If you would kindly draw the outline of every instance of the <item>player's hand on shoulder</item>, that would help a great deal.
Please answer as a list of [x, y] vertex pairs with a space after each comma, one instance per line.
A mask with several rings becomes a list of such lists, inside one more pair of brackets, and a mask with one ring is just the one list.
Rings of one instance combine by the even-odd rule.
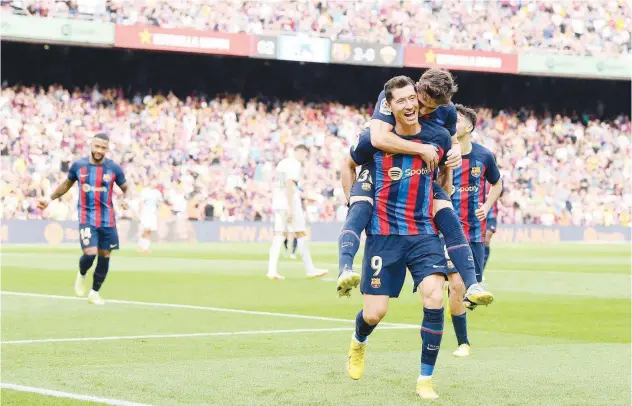
[[422, 158], [428, 167], [430, 171], [434, 171], [438, 165], [439, 162], [438, 149], [436, 146], [428, 144], [419, 144], [419, 154]]
[[452, 148], [448, 151], [446, 165], [451, 169], [455, 169], [461, 166], [462, 164], [461, 148], [460, 144], [452, 144]]

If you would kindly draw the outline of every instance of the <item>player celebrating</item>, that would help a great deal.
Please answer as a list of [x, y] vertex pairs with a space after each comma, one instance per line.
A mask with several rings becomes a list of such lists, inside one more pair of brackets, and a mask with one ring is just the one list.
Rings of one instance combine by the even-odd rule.
[[[351, 379], [360, 379], [364, 371], [364, 362], [367, 339], [381, 319], [386, 315], [390, 297], [398, 297], [405, 279], [406, 267], [410, 270], [414, 283], [413, 291], [420, 290], [424, 307], [424, 314], [421, 329], [422, 343], [421, 372], [417, 382], [417, 394], [425, 399], [438, 399], [430, 381], [436, 361], [442, 336], [444, 316], [442, 288], [446, 273], [446, 262], [439, 239], [434, 229], [431, 218], [433, 202], [431, 188], [434, 178], [434, 173], [419, 155], [393, 155], [382, 152], [371, 145], [370, 130], [365, 130], [360, 138], [357, 146], [352, 148], [348, 163], [342, 169], [343, 187], [348, 196], [355, 174], [355, 166], [371, 164], [369, 174], [375, 182], [375, 206], [370, 220], [365, 250], [361, 288], [364, 298], [363, 308], [356, 317], [356, 329], [349, 348], [347, 369]], [[395, 130], [399, 135], [418, 142], [424, 141], [432, 143], [439, 149], [438, 159], [443, 160], [450, 147], [450, 135], [446, 129], [431, 121], [424, 121], [423, 127], [419, 122], [419, 106], [414, 82], [406, 76], [398, 76], [388, 81], [385, 86], [385, 95], [389, 108], [396, 120]]]
[[[472, 255], [458, 218], [452, 207], [450, 199], [441, 186], [435, 183], [433, 187], [435, 202], [433, 214], [435, 225], [444, 236], [449, 256], [465, 283], [467, 300], [475, 304], [490, 304], [493, 300], [493, 295], [485, 290], [476, 280], [475, 267], [471, 259]], [[347, 295], [360, 282], [360, 276], [352, 270], [353, 260], [359, 247], [361, 231], [367, 226], [372, 209], [373, 199], [365, 193], [360, 192], [351, 197], [349, 211], [339, 239], [339, 276], [337, 287], [340, 296]], [[420, 106], [420, 113], [425, 115], [423, 121], [438, 123], [447, 129], [451, 135], [456, 134], [456, 110], [450, 99], [457, 89], [451, 74], [447, 71], [439, 69], [429, 69], [421, 77], [416, 87]], [[401, 153], [422, 156], [430, 170], [434, 170], [437, 163], [437, 153], [434, 147], [405, 140], [391, 133], [395, 122], [383, 90], [379, 96], [370, 126], [372, 144], [377, 148], [391, 154]], [[460, 166], [460, 145], [457, 138], [452, 136], [452, 146], [455, 152], [450, 151], [451, 157], [445, 164], [453, 168]], [[366, 182], [367, 171], [361, 170], [358, 180], [366, 190], [372, 188], [372, 184]], [[360, 191], [359, 187], [354, 186], [353, 192]]]
[[[463, 161], [462, 166], [453, 172], [453, 183], [454, 187], [452, 197], [454, 208], [458, 211], [461, 223], [473, 254], [478, 283], [482, 281], [485, 256], [485, 250], [484, 246], [487, 227], [487, 218], [488, 214], [499, 198], [502, 191], [501, 176], [493, 155], [487, 148], [470, 140], [477, 118], [475, 111], [462, 105], [456, 105], [459, 118], [457, 124], [457, 134], [463, 155]], [[487, 195], [485, 195], [485, 181], [492, 185]]]
[[149, 253], [152, 233], [158, 230], [158, 208], [163, 199], [162, 193], [156, 188], [156, 183], [153, 179], [149, 186], [141, 191], [140, 200], [140, 219], [141, 237], [138, 244], [138, 252], [145, 253]]
[[[105, 304], [98, 293], [108, 273], [111, 251], [119, 248], [119, 243], [112, 200], [113, 196], [113, 186], [116, 182], [125, 197], [128, 189], [123, 171], [120, 166], [105, 157], [109, 147], [109, 137], [102, 133], [95, 135], [92, 141], [90, 156], [74, 162], [68, 171], [68, 177], [53, 193], [50, 197], [41, 200], [38, 205], [42, 211], [53, 201], [67, 193], [75, 182], [79, 182], [79, 197], [78, 201], [80, 242], [83, 252], [79, 262], [79, 269], [74, 286], [77, 296], [85, 296], [85, 281], [86, 275], [98, 254], [97, 264], [93, 276], [93, 285], [88, 297], [89, 303], [100, 305]], [[123, 209], [127, 207], [127, 199], [122, 204]]]
[[[497, 226], [498, 202], [497, 200], [491, 207], [487, 217], [487, 226], [484, 245], [485, 245], [485, 256], [483, 266], [483, 272], [485, 269], [490, 255], [491, 247], [490, 249], [491, 240], [493, 236], [496, 232]], [[486, 194], [488, 194], [491, 188], [491, 184], [486, 184]], [[483, 275], [483, 281], [485, 278], [484, 273]]]
[[297, 145], [294, 150], [294, 156], [283, 159], [276, 167], [276, 184], [273, 194], [273, 207], [275, 212], [274, 223], [275, 234], [269, 254], [269, 260], [267, 276], [270, 279], [285, 279], [278, 272], [277, 267], [282, 245], [285, 238], [285, 232], [293, 232], [297, 240], [297, 247], [305, 265], [307, 276], [311, 278], [327, 275], [327, 270], [316, 269], [313, 264], [306, 240], [306, 224], [304, 215], [301, 205], [301, 200], [298, 185], [301, 175], [302, 166], [307, 159], [309, 152], [305, 145]]

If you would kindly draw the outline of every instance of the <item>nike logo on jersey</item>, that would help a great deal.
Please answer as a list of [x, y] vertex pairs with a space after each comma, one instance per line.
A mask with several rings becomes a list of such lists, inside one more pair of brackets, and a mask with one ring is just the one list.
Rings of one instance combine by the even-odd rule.
[[398, 154], [393, 153], [385, 153], [385, 157], [387, 158], [391, 157]]
[[83, 175], [80, 175], [81, 178], [84, 178], [88, 176], [87, 174]]

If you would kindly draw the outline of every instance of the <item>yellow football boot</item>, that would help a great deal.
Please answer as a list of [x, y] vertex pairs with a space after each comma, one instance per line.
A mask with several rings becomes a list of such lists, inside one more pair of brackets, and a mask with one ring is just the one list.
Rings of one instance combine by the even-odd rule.
[[470, 346], [467, 344], [461, 344], [453, 353], [452, 355], [456, 357], [466, 357], [470, 356]]
[[363, 376], [365, 361], [365, 356], [366, 344], [361, 343], [357, 342], [355, 338], [352, 338], [348, 353], [347, 365], [347, 371], [350, 377], [355, 380], [359, 380]]
[[440, 398], [435, 391], [432, 383], [430, 378], [426, 378], [422, 379], [421, 377], [417, 379], [416, 390], [416, 394], [423, 399], [428, 400], [432, 400]]

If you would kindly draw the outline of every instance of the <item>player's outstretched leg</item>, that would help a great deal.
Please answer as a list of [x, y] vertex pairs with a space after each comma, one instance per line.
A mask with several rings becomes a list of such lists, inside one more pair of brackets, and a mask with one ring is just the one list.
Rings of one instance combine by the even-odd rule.
[[323, 269], [316, 269], [312, 261], [311, 255], [307, 243], [307, 239], [305, 233], [301, 232], [297, 232], [295, 235], [297, 240], [297, 248], [303, 260], [306, 271], [307, 276], [310, 278], [314, 278], [324, 276], [329, 272]]
[[453, 352], [453, 355], [457, 357], [466, 357], [470, 355], [470, 345], [467, 333], [467, 329], [466, 310], [463, 299], [465, 292], [465, 287], [463, 281], [458, 273], [448, 274], [449, 282], [449, 306], [451, 318], [458, 344], [457, 350]]
[[[458, 271], [467, 289], [466, 295], [466, 299], [477, 305], [489, 305], [493, 300], [493, 294], [485, 290], [477, 281], [476, 270], [471, 249], [457, 215], [451, 207], [445, 207], [438, 210], [434, 215], [435, 224], [439, 230], [443, 234], [449, 258]], [[445, 201], [437, 200], [435, 203], [440, 204]]]
[[93, 304], [100, 305], [106, 304], [101, 298], [99, 294], [99, 291], [107, 276], [109, 269], [110, 256], [110, 252], [103, 250], [99, 250], [99, 255], [97, 260], [97, 264], [93, 276], [93, 285], [91, 290], [88, 296], [88, 301]]
[[365, 354], [368, 337], [373, 331], [377, 325], [386, 314], [388, 310], [389, 297], [380, 295], [370, 295], [364, 294], [364, 304], [363, 309], [357, 314], [355, 331], [352, 337], [348, 352], [347, 367], [347, 371], [350, 377], [355, 380], [360, 379], [363, 375], [365, 363]]
[[351, 204], [349, 211], [339, 238], [339, 275], [337, 285], [338, 296], [350, 296], [350, 291], [359, 285], [361, 277], [359, 273], [353, 271], [353, 262], [360, 245], [360, 236], [362, 232], [366, 227], [370, 219], [373, 208], [371, 203], [367, 201], [357, 201]]
[[96, 257], [96, 248], [94, 248], [94, 252], [88, 248], [80, 258], [79, 263], [79, 271], [76, 277], [74, 288], [75, 292], [77, 296], [81, 297], [85, 296], [85, 283], [86, 275], [88, 271], [92, 266]]
[[443, 296], [442, 290], [444, 279], [443, 275], [434, 274], [425, 278], [420, 284], [424, 307], [424, 314], [421, 329], [422, 346], [420, 375], [417, 380], [416, 393], [424, 399], [436, 399], [438, 398], [431, 381], [440, 347], [443, 333], [444, 321]]

